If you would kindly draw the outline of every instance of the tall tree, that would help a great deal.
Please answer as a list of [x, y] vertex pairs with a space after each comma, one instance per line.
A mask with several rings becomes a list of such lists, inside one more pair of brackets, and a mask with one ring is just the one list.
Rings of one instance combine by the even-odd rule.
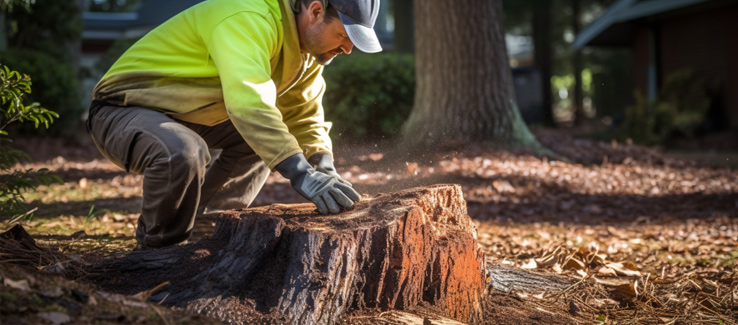
[[394, 33], [394, 51], [401, 53], [414, 53], [413, 23], [414, 19], [413, 6], [413, 0], [391, 0], [392, 8], [392, 13], [394, 17], [394, 24], [395, 28]]
[[[573, 100], [574, 120], [575, 124], [579, 124], [583, 123], [586, 117], [584, 112], [583, 97], [582, 72], [583, 60], [581, 51], [575, 51], [572, 58], [573, 72], [575, 79], [573, 92], [574, 92]], [[572, 12], [572, 29], [574, 35], [578, 35], [581, 29], [581, 18], [580, 20], [581, 11], [580, 0], [571, 0]]]
[[34, 3], [34, 0], [0, 0], [0, 51], [6, 50], [8, 45], [7, 36], [5, 29], [7, 23], [6, 18], [6, 11], [12, 11], [14, 6], [21, 6], [27, 10], [30, 5]]
[[523, 121], [516, 105], [503, 28], [502, 0], [464, 0], [428, 1], [416, 0], [414, 4], [416, 52], [416, 91], [413, 111], [403, 129], [403, 140], [405, 149], [428, 149], [449, 144], [489, 141], [507, 147], [525, 147], [545, 152]]
[[535, 62], [541, 74], [543, 97], [543, 103], [544, 123], [549, 126], [555, 126], [553, 114], [553, 101], [551, 80], [552, 74], [554, 53], [553, 48], [552, 31], [553, 27], [552, 20], [552, 5], [550, 0], [535, 0], [528, 2], [532, 3], [533, 10], [533, 33], [535, 53]]

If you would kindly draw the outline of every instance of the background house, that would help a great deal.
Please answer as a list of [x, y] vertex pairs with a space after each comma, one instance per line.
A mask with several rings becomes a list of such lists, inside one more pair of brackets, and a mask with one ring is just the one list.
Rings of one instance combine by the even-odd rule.
[[[616, 2], [601, 16], [577, 35], [573, 47], [578, 50], [586, 46], [605, 47], [621, 47], [630, 49], [633, 56], [633, 82], [636, 90], [650, 99], [656, 99], [661, 88], [669, 76], [686, 69], [693, 71], [695, 77], [704, 80], [707, 93], [712, 101], [705, 132], [713, 132], [727, 129], [738, 130], [738, 18], [738, 1], [730, 0], [621, 0]], [[633, 96], [629, 92], [621, 96]], [[733, 147], [738, 143], [736, 138]]]

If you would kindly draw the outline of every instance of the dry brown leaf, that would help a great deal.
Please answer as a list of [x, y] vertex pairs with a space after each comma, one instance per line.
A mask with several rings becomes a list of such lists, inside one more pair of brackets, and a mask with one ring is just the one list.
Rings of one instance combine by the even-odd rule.
[[564, 270], [571, 270], [569, 269], [578, 270], [584, 270], [586, 266], [583, 262], [573, 257], [571, 257], [566, 260], [563, 267]]
[[28, 280], [24, 279], [17, 281], [12, 280], [8, 278], [4, 278], [3, 281], [4, 285], [13, 288], [23, 291], [28, 291], [30, 290], [30, 286]]
[[625, 284], [614, 287], [614, 291], [626, 294], [634, 297], [638, 296], [638, 294], [637, 289], [635, 283], [627, 283], [629, 284]]
[[521, 265], [521, 268], [524, 269], [535, 269], [539, 266], [538, 265], [534, 259], [530, 259], [528, 263]]
[[584, 278], [588, 275], [586, 271], [582, 270], [577, 270], [576, 273], [578, 275], [583, 278]]
[[641, 272], [637, 270], [634, 264], [629, 262], [623, 263], [609, 263], [604, 266], [614, 270], [618, 275], [629, 276], [636, 276], [638, 277], [643, 276]]
[[557, 256], [553, 255], [555, 254], [549, 254], [551, 255], [546, 255], [540, 258], [537, 258], [533, 260], [540, 266], [538, 267], [546, 267], [554, 265], [557, 261]]
[[498, 193], [508, 193], [515, 192], [515, 189], [508, 181], [504, 180], [496, 180], [494, 181], [493, 181], [492, 185]]
[[592, 305], [601, 309], [612, 308], [619, 306], [619, 304], [617, 301], [607, 298], [603, 299], [593, 299], [592, 301]]
[[620, 278], [612, 278], [604, 279], [593, 277], [596, 283], [609, 287], [616, 287], [621, 286], [625, 284], [629, 284], [631, 282], [626, 279]]
[[589, 257], [590, 263], [590, 264], [595, 265], [602, 265], [606, 264], [606, 257], [608, 257], [604, 254], [594, 254]]
[[38, 317], [45, 320], [49, 322], [53, 325], [57, 325], [64, 324], [71, 322], [72, 320], [70, 316], [66, 314], [59, 312], [41, 312], [37, 314]]
[[553, 265], [552, 269], [555, 273], [560, 274], [564, 271], [559, 263], [557, 263]]
[[606, 267], [603, 266], [598, 269], [597, 274], [603, 276], [613, 276], [611, 277], [617, 276], [617, 273], [612, 268]]

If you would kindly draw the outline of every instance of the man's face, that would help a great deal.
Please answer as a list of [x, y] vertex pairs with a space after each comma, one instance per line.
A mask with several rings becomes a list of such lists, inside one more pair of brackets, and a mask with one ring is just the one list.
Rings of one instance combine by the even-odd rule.
[[353, 48], [353, 44], [348, 37], [346, 33], [343, 25], [339, 19], [332, 19], [327, 24], [325, 21], [325, 14], [322, 18], [307, 27], [302, 42], [302, 49], [313, 56], [320, 65], [328, 65], [334, 57], [342, 53], [350, 54]]

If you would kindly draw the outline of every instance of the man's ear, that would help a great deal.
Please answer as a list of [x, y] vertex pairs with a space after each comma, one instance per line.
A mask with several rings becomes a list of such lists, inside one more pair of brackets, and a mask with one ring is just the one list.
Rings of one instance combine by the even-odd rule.
[[324, 13], [324, 10], [323, 5], [321, 1], [312, 1], [309, 5], [307, 9], [309, 9], [307, 11], [309, 18], [310, 23], [314, 23], [320, 21], [321, 21], [321, 17]]

